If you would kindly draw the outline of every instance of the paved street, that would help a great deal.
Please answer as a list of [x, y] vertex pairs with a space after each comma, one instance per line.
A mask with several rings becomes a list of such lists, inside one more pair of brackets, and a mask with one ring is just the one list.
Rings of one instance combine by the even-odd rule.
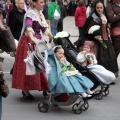
[[[114, 85], [110, 86], [110, 91], [109, 95], [100, 100], [93, 99], [89, 101], [89, 107], [87, 111], [83, 111], [82, 114], [78, 115], [74, 114], [72, 111], [72, 106], [73, 105], [64, 107], [64, 106], [57, 106], [50, 105], [50, 108], [48, 112], [47, 113], [43, 113], [39, 112], [38, 108], [38, 104], [40, 100], [43, 100], [42, 92], [38, 91], [31, 91], [31, 94], [36, 98], [34, 99], [36, 100], [32, 101], [23, 100], [21, 92], [21, 90], [12, 89], [11, 86], [11, 76], [9, 73], [9, 72], [12, 67], [14, 60], [15, 59], [11, 57], [7, 54], [5, 53], [1, 56], [5, 57], [5, 62], [4, 60], [3, 66], [5, 74], [5, 78], [9, 85], [10, 91], [10, 93], [8, 97], [7, 98], [3, 98], [3, 113], [2, 120], [116, 120], [120, 119], [120, 94], [120, 77], [118, 77], [116, 81], [116, 85]], [[71, 34], [70, 40], [73, 42], [77, 40], [78, 36], [78, 31], [74, 24], [74, 18], [72, 17], [66, 17], [64, 21], [64, 30]], [[119, 69], [120, 67], [120, 54], [118, 59]]]

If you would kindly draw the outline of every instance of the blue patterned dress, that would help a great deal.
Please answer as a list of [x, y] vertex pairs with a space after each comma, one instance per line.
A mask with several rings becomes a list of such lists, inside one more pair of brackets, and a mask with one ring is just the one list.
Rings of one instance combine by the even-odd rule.
[[[54, 55], [52, 50], [49, 50], [49, 55], [48, 62], [51, 66], [51, 70], [48, 76], [48, 84], [49, 82], [50, 91], [53, 93], [71, 93], [78, 94], [84, 92], [85, 92], [92, 87], [94, 86], [92, 85], [94, 85], [92, 81], [91, 81], [86, 77], [79, 74], [71, 75], [72, 76], [67, 76], [63, 73], [66, 71], [62, 69], [64, 66], [64, 64], [60, 63], [56, 58]], [[66, 67], [66, 64], [65, 65]]]

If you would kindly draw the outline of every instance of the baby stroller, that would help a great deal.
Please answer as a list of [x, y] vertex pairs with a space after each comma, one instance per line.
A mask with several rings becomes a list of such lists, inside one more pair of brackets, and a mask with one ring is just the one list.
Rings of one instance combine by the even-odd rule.
[[[68, 106], [73, 104], [72, 109], [72, 111], [76, 114], [80, 114], [83, 112], [81, 111], [86, 111], [89, 107], [88, 100], [84, 99], [81, 99], [83, 98], [79, 95], [70, 95], [66, 93], [61, 93], [63, 94], [58, 93], [52, 94], [51, 92], [49, 99], [49, 100], [48, 102], [44, 101], [40, 101], [38, 105], [38, 107], [39, 111], [44, 113], [48, 111], [51, 103], [52, 105], [57, 106]], [[79, 99], [79, 100], [77, 103], [76, 101]]]
[[[86, 111], [89, 107], [88, 100], [86, 98], [82, 99], [81, 95], [75, 94], [59, 93], [54, 93], [54, 95], [51, 91], [48, 103], [44, 100], [45, 101], [40, 101], [38, 105], [38, 108], [40, 112], [47, 112], [49, 108], [51, 102], [54, 106], [60, 105], [61, 106], [68, 106], [73, 104], [73, 105], [72, 109], [75, 114], [79, 114], [83, 112], [81, 111]], [[35, 67], [36, 71], [36, 72], [45, 71], [45, 68], [46, 66], [44, 62], [45, 56], [45, 51], [48, 49], [45, 42], [39, 42], [37, 46], [36, 45], [36, 49], [34, 48], [34, 44], [33, 42], [28, 44], [28, 48], [30, 53], [33, 54], [34, 60], [29, 63], [34, 62], [31, 64], [35, 66], [32, 66], [32, 68]], [[76, 104], [75, 102], [79, 99], [80, 99]], [[34, 73], [29, 73], [29, 75], [32, 74]]]
[[[98, 100], [100, 100], [104, 97], [102, 96], [107, 96], [109, 93], [109, 85], [102, 83], [97, 77], [97, 76], [90, 71], [85, 67], [82, 66], [81, 63], [79, 63], [76, 59], [78, 52], [74, 45], [73, 45], [69, 39], [69, 37], [64, 37], [62, 38], [57, 38], [57, 40], [54, 40], [54, 43], [57, 45], [61, 45], [64, 50], [64, 55], [65, 53], [66, 58], [69, 62], [73, 64], [76, 69], [79, 70], [80, 73], [85, 76], [89, 78], [94, 84], [93, 88], [90, 90], [95, 90], [95, 93], [98, 95], [94, 97]], [[99, 85], [100, 86], [100, 90], [96, 90], [96, 89]]]
[[[78, 90], [74, 90], [71, 84], [69, 86], [68, 82], [68, 79], [70, 78], [63, 76], [65, 75], [61, 74], [61, 71], [59, 67], [60, 66], [58, 61], [55, 57], [52, 48], [49, 53], [49, 57], [48, 62], [51, 66], [51, 71], [49, 75], [48, 76], [48, 81], [51, 93], [50, 94], [49, 100], [48, 102], [44, 101], [40, 101], [38, 105], [38, 108], [40, 112], [47, 112], [49, 108], [50, 104], [50, 103], [56, 106], [68, 106], [73, 104], [73, 105], [72, 109], [75, 114], [79, 114], [83, 111], [86, 111], [87, 110], [89, 106], [88, 101], [89, 98], [82, 98], [82, 96], [76, 91]], [[59, 84], [61, 80], [63, 81], [64, 85], [62, 86]], [[68, 86], [66, 86], [67, 84]]]

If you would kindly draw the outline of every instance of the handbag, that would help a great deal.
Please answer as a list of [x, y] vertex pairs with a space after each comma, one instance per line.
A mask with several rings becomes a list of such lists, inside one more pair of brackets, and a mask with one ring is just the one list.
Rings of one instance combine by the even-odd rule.
[[34, 50], [31, 49], [31, 45], [32, 44], [28, 43], [28, 54], [26, 59], [24, 59], [24, 61], [26, 64], [26, 75], [34, 75], [40, 72], [39, 69], [37, 69], [34, 65]]
[[[46, 43], [44, 41], [40, 41], [36, 46], [35, 51], [33, 47], [34, 47], [34, 43], [33, 42], [29, 43], [28, 44], [28, 55], [26, 59], [24, 59], [24, 62], [26, 62], [26, 75], [34, 75], [40, 72], [45, 71], [46, 71], [45, 67], [47, 66], [45, 66], [46, 62], [44, 63], [46, 55], [45, 50], [48, 50]], [[44, 56], [45, 54], [45, 58]]]
[[12, 34], [9, 27], [8, 26], [4, 26], [4, 28], [0, 29], [0, 48], [5, 51], [7, 52], [11, 52], [15, 50], [16, 48], [16, 47], [13, 35]]
[[3, 78], [4, 75], [1, 71], [0, 76], [0, 95], [5, 98], [8, 96], [9, 92], [9, 88], [7, 83]]
[[120, 36], [120, 26], [116, 27], [111, 28], [110, 33], [112, 38], [113, 37]]
[[41, 71], [45, 71], [45, 66], [44, 62], [45, 58], [45, 50], [48, 50], [48, 48], [45, 42], [46, 41], [40, 41], [36, 46], [34, 54], [34, 63], [35, 67], [41, 70]]

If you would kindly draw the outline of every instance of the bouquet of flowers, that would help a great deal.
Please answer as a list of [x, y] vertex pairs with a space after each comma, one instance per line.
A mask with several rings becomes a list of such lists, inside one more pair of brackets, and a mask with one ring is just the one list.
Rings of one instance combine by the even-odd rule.
[[70, 37], [70, 34], [66, 33], [68, 32], [63, 31], [62, 32], [58, 32], [56, 35], [55, 37], [54, 35], [54, 42], [56, 43], [60, 42], [58, 41], [63, 39], [61, 38]]
[[104, 42], [101, 36], [101, 32], [100, 27], [99, 25], [95, 25], [93, 26], [89, 29], [88, 34], [91, 34], [95, 36], [100, 36], [99, 42], [101, 43], [102, 47], [106, 49], [107, 47], [107, 46]]

